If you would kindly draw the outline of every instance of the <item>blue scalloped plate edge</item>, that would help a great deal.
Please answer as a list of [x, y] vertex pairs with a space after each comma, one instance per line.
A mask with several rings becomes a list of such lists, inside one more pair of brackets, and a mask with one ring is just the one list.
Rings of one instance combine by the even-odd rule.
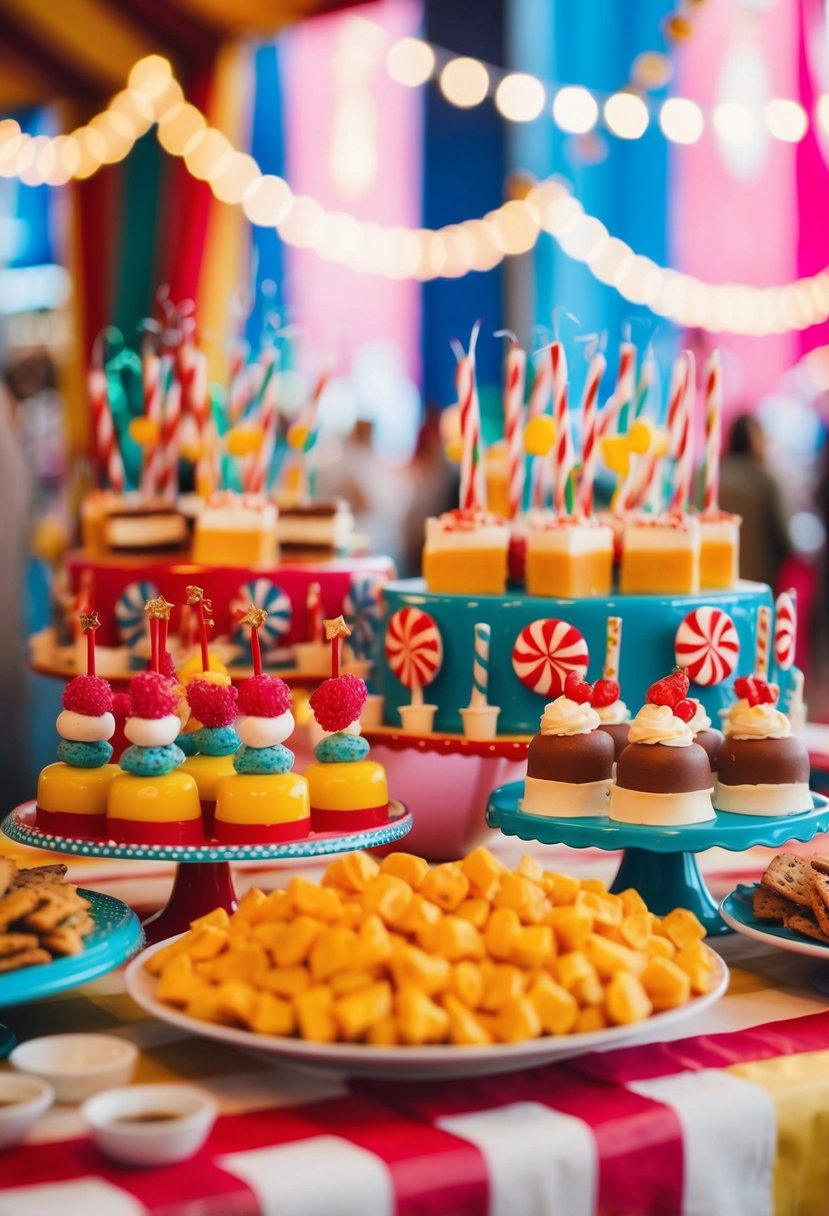
[[784, 926], [758, 920], [754, 917], [752, 903], [753, 893], [760, 883], [740, 884], [722, 899], [719, 910], [726, 924], [744, 936], [790, 952], [825, 959], [829, 956], [829, 945], [796, 933]]
[[106, 974], [129, 960], [142, 949], [145, 939], [139, 920], [133, 911], [123, 902], [103, 893], [81, 890], [80, 894], [91, 902], [90, 914], [96, 926], [85, 940], [85, 948], [80, 954], [56, 959], [49, 963], [23, 969], [0, 976], [0, 1008], [21, 1004], [70, 989]]
[[25, 822], [27, 816], [34, 817], [34, 801], [22, 805], [10, 813], [0, 825], [0, 830], [16, 843], [78, 857], [102, 857], [110, 859], [173, 861], [193, 863], [252, 860], [287, 860], [326, 856], [345, 851], [374, 848], [392, 843], [407, 834], [412, 826], [412, 815], [398, 800], [390, 799], [390, 823], [349, 833], [321, 833], [286, 843], [224, 846], [206, 844], [202, 846], [122, 845], [99, 840], [65, 837], [44, 833]]
[[517, 808], [523, 789], [522, 781], [496, 788], [490, 796], [486, 815], [489, 826], [520, 839], [548, 844], [565, 844], [571, 847], [611, 850], [638, 848], [657, 853], [699, 852], [716, 846], [731, 851], [743, 851], [759, 845], [775, 848], [792, 840], [807, 842], [820, 832], [829, 830], [829, 799], [813, 792], [813, 810], [781, 819], [716, 812], [715, 819], [702, 823], [673, 827], [658, 827], [617, 823], [607, 818], [549, 818], [525, 814]]

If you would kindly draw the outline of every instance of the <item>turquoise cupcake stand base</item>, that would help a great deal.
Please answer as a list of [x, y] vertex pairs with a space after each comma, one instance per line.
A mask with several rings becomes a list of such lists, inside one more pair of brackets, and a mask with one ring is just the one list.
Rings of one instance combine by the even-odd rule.
[[813, 793], [813, 809], [781, 819], [716, 812], [713, 820], [684, 826], [664, 827], [617, 823], [605, 817], [543, 817], [524, 813], [520, 808], [524, 783], [516, 782], [497, 788], [488, 799], [487, 818], [489, 825], [507, 835], [545, 844], [562, 844], [577, 848], [597, 848], [608, 851], [623, 850], [623, 858], [610, 890], [616, 892], [635, 886], [653, 912], [661, 915], [680, 905], [693, 911], [712, 937], [732, 932], [719, 915], [718, 902], [707, 889], [694, 854], [716, 847], [740, 853], [756, 846], [780, 847], [792, 840], [804, 842], [829, 829], [829, 798]]
[[388, 823], [372, 828], [343, 833], [313, 832], [307, 837], [293, 841], [244, 845], [221, 845], [214, 841], [192, 846], [121, 844], [99, 838], [66, 837], [42, 831], [36, 824], [36, 805], [31, 802], [19, 806], [0, 825], [2, 832], [16, 843], [82, 858], [103, 858], [138, 861], [168, 861], [176, 864], [175, 880], [167, 905], [144, 922], [143, 928], [149, 945], [188, 930], [192, 920], [222, 906], [231, 913], [237, 907], [230, 862], [255, 861], [286, 861], [330, 856], [349, 851], [375, 848], [395, 842], [407, 834], [412, 826], [412, 815], [401, 802], [391, 799]]

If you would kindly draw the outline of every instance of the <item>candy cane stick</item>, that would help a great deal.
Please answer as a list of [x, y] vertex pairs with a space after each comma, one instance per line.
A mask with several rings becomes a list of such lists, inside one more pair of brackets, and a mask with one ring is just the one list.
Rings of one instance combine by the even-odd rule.
[[181, 412], [181, 385], [176, 379], [172, 379], [165, 397], [162, 430], [162, 451], [163, 459], [162, 490], [165, 498], [174, 502], [178, 492], [179, 428]]
[[705, 424], [706, 436], [705, 457], [704, 514], [715, 514], [718, 509], [721, 444], [722, 410], [722, 383], [721, 364], [719, 352], [715, 350], [710, 356], [705, 368]]
[[100, 468], [105, 471], [111, 489], [118, 493], [123, 491], [125, 482], [123, 462], [116, 442], [114, 426], [109, 402], [107, 378], [103, 368], [95, 367], [89, 373], [88, 382], [95, 435], [95, 444]]
[[579, 495], [579, 507], [583, 516], [588, 517], [592, 515], [594, 506], [594, 490], [597, 456], [598, 395], [600, 384], [606, 368], [606, 360], [600, 352], [592, 357], [589, 365], [582, 400], [582, 466]]
[[566, 497], [567, 481], [573, 464], [572, 451], [572, 442], [569, 423], [567, 365], [563, 345], [559, 342], [554, 342], [549, 350], [553, 376], [554, 396], [554, 417], [556, 425], [556, 441], [554, 447], [555, 473], [554, 507], [558, 515], [566, 515], [567, 505]]
[[[541, 352], [541, 358], [534, 357], [535, 374], [529, 400], [528, 417], [530, 421], [547, 411], [552, 399], [553, 383], [551, 359], [546, 356], [545, 352]], [[531, 466], [531, 499], [533, 507], [541, 509], [545, 506], [547, 464], [543, 457], [534, 457]]]
[[144, 417], [155, 425], [157, 433], [155, 440], [147, 445], [143, 455], [140, 488], [143, 497], [150, 498], [157, 492], [159, 476], [161, 471], [160, 435], [162, 415], [161, 361], [154, 351], [146, 349], [142, 361], [143, 393]]
[[461, 442], [461, 468], [460, 507], [464, 510], [480, 509], [484, 506], [485, 498], [481, 484], [483, 468], [480, 456], [480, 428], [479, 405], [475, 377], [475, 348], [480, 325], [476, 322], [472, 332], [468, 352], [459, 359], [456, 371], [456, 382], [460, 412]]
[[526, 353], [513, 339], [505, 357], [505, 379], [503, 404], [507, 461], [508, 497], [509, 516], [512, 520], [519, 514], [523, 501], [525, 461], [522, 443], [526, 365]]
[[622, 618], [617, 616], [608, 616], [606, 624], [606, 642], [603, 672], [603, 679], [618, 679], [619, 672], [622, 626]]
[[490, 655], [491, 625], [485, 623], [475, 623], [474, 628], [473, 686], [470, 702], [470, 708], [479, 708], [488, 705], [488, 690]]
[[755, 675], [759, 678], [764, 680], [768, 679], [769, 665], [769, 653], [771, 614], [771, 608], [767, 605], [762, 605], [758, 608], [757, 617], [755, 652]]

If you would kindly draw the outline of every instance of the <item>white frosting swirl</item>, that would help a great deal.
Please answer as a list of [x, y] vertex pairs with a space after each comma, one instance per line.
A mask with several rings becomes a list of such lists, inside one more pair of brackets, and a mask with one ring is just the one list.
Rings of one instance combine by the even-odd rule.
[[661, 706], [648, 703], [642, 707], [631, 724], [629, 735], [629, 743], [660, 744], [671, 746], [690, 746], [693, 742], [693, 735], [689, 724], [674, 715], [670, 706]]
[[736, 739], [783, 739], [791, 736], [791, 726], [787, 717], [772, 704], [766, 703], [753, 706], [737, 702], [730, 712], [724, 728], [726, 736]]
[[710, 729], [712, 725], [712, 722], [701, 702], [695, 698], [689, 698], [693, 704], [697, 707], [694, 716], [688, 724], [694, 736], [700, 731]]
[[541, 719], [540, 730], [543, 735], [566, 736], [589, 733], [599, 727], [600, 719], [596, 710], [588, 703], [575, 702], [565, 696], [561, 696], [546, 705]]
[[630, 714], [627, 706], [620, 698], [609, 705], [597, 707], [596, 711], [602, 725], [613, 725], [624, 724], [630, 721]]

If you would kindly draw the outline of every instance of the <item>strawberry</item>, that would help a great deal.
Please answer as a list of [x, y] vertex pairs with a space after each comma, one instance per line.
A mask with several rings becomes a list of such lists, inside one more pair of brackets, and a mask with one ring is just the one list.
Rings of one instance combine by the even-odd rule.
[[751, 691], [755, 685], [755, 680], [753, 676], [741, 676], [734, 680], [734, 691], [737, 697], [746, 699], [750, 699]]
[[592, 703], [593, 687], [587, 682], [582, 680], [578, 673], [574, 671], [570, 671], [565, 679], [564, 688], [564, 695], [574, 702], [581, 703]]
[[673, 714], [684, 722], [689, 723], [693, 718], [697, 711], [697, 705], [694, 700], [684, 698], [673, 705]]
[[620, 696], [620, 686], [617, 681], [610, 679], [598, 679], [593, 686], [592, 704], [594, 708], [598, 708], [610, 706], [618, 700]]
[[652, 704], [668, 706], [672, 708], [680, 701], [686, 697], [690, 683], [689, 679], [685, 671], [677, 670], [651, 685], [647, 692], [646, 700]]
[[779, 693], [779, 687], [757, 677], [753, 677], [750, 682], [751, 686], [748, 690], [747, 694], [747, 698], [751, 707], [762, 704], [775, 704]]

